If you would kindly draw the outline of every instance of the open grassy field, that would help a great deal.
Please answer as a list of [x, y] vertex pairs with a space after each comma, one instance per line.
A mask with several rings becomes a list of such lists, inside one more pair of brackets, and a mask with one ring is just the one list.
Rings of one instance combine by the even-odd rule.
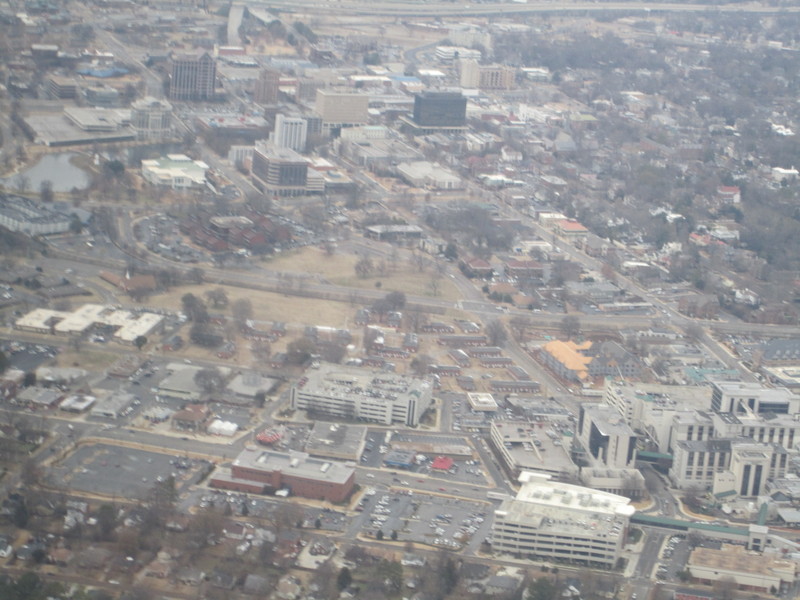
[[[148, 300], [148, 305], [180, 311], [182, 304], [181, 299], [184, 294], [191, 293], [203, 299], [207, 291], [221, 287], [226, 291], [230, 304], [241, 298], [250, 299], [253, 309], [254, 320], [268, 322], [275, 321], [294, 323], [314, 324], [335, 327], [343, 327], [347, 318], [352, 318], [355, 309], [348, 304], [290, 296], [270, 292], [209, 284], [197, 286], [193, 285], [174, 288], [168, 292], [151, 296]], [[230, 309], [224, 309], [220, 311], [230, 316]], [[212, 308], [210, 312], [220, 312]]]
[[358, 258], [353, 255], [336, 252], [331, 255], [316, 247], [308, 246], [280, 254], [270, 258], [265, 264], [267, 268], [281, 272], [316, 274], [328, 279], [342, 273], [349, 273], [356, 274], [354, 269]]
[[409, 295], [428, 296], [454, 301], [459, 299], [458, 288], [445, 276], [437, 275], [431, 267], [421, 272], [414, 266], [400, 259], [394, 268], [388, 264], [383, 276], [377, 272], [368, 277], [357, 277], [355, 267], [358, 257], [352, 254], [336, 253], [329, 255], [317, 247], [306, 247], [293, 252], [283, 254], [267, 263], [269, 268], [281, 272], [315, 274], [337, 285], [362, 289], [372, 289], [379, 288], [386, 291], [401, 291]]
[[76, 367], [92, 371], [102, 371], [109, 367], [119, 359], [119, 355], [111, 352], [93, 349], [87, 342], [78, 352], [71, 350], [65, 349], [57, 355], [56, 361], [59, 367]]

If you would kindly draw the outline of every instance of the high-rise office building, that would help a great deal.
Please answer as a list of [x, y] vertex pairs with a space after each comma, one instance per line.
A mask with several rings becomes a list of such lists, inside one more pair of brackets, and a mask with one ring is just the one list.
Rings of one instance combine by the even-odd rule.
[[458, 61], [458, 67], [461, 86], [467, 88], [473, 88], [497, 90], [508, 90], [514, 88], [516, 72], [514, 68], [504, 65], [480, 65], [476, 59], [462, 59]]
[[260, 104], [273, 104], [277, 102], [279, 91], [280, 71], [270, 67], [266, 67], [261, 70], [255, 85], [254, 94], [254, 101]]
[[301, 117], [287, 117], [281, 114], [277, 114], [275, 120], [275, 127], [271, 137], [272, 144], [278, 148], [289, 148], [298, 152], [304, 152], [306, 148], [308, 125], [307, 121]]
[[308, 161], [295, 151], [288, 148], [277, 148], [269, 144], [257, 144], [253, 153], [251, 171], [254, 177], [254, 184], [266, 193], [276, 196], [297, 196], [305, 194], [308, 175]]
[[413, 118], [415, 124], [422, 127], [463, 127], [466, 123], [466, 109], [467, 99], [459, 92], [424, 92], [415, 96]]
[[369, 96], [356, 92], [325, 89], [317, 89], [315, 109], [322, 119], [323, 130], [329, 130], [366, 124], [368, 119]]
[[603, 404], [601, 405], [581, 406], [579, 416], [577, 430], [577, 438], [587, 454], [586, 459], [594, 465], [612, 468], [619, 468], [632, 467], [635, 461], [637, 436], [624, 420], [615, 407]]
[[150, 97], [146, 97], [133, 103], [131, 107], [131, 123], [139, 140], [159, 140], [169, 138], [172, 132], [171, 118], [172, 114], [172, 107], [168, 102]]
[[201, 101], [213, 99], [215, 94], [216, 64], [215, 59], [206, 52], [199, 55], [195, 54], [175, 55], [172, 60], [169, 97], [174, 100], [189, 101]]

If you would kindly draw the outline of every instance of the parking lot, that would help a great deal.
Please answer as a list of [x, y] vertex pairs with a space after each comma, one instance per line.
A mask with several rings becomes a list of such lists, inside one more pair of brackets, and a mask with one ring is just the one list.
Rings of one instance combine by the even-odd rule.
[[466, 394], [451, 392], [443, 392], [441, 395], [444, 407], [444, 410], [449, 410], [451, 414], [452, 430], [456, 432], [476, 433], [488, 429], [491, 421], [495, 414], [486, 412], [472, 410], [466, 398]]
[[209, 507], [221, 509], [227, 504], [231, 507], [233, 514], [250, 517], [255, 520], [263, 519], [272, 522], [279, 519], [285, 521], [291, 516], [293, 523], [284, 525], [295, 526], [297, 521], [301, 521], [304, 528], [333, 532], [340, 532], [344, 531], [349, 522], [347, 514], [328, 508], [307, 507], [294, 503], [267, 496], [263, 497], [229, 491], [202, 489], [196, 489], [191, 492], [181, 505], [181, 510], [188, 511], [194, 507], [202, 509]]
[[686, 564], [690, 551], [688, 542], [683, 535], [676, 534], [666, 539], [659, 557], [661, 561], [657, 566], [655, 576], [658, 581], [673, 581], [677, 578], [677, 573], [685, 569]]
[[[452, 447], [472, 448], [464, 437], [443, 434], [422, 436], [417, 434], [404, 432], [393, 435], [387, 444], [385, 434], [370, 432], [367, 437], [365, 448], [360, 460], [361, 466], [376, 468], [386, 467], [398, 472], [395, 483], [405, 479], [411, 480], [414, 475], [423, 475], [449, 482], [464, 483], [474, 485], [486, 485], [487, 481], [478, 459], [469, 458], [453, 459], [452, 464], [448, 469], [437, 469], [431, 468], [437, 455], [421, 450], [425, 447], [436, 446], [443, 448]], [[404, 450], [411, 448], [419, 449], [414, 463], [404, 467], [392, 464], [386, 466], [384, 462], [390, 452], [397, 448]]]
[[124, 498], [144, 498], [156, 483], [165, 479], [171, 475], [175, 477], [177, 491], [197, 480], [202, 462], [183, 457], [103, 444], [95, 444], [82, 446], [48, 471], [46, 477], [52, 485], [66, 486], [74, 490]]
[[368, 488], [356, 510], [361, 513], [354, 521], [354, 527], [360, 529], [362, 534], [373, 537], [380, 531], [385, 538], [426, 544], [432, 546], [456, 550], [468, 545], [478, 545], [487, 536], [491, 526], [489, 514], [491, 507], [485, 503], [417, 493], [382, 491]]
[[9, 361], [9, 367], [13, 367], [25, 372], [33, 372], [40, 366], [51, 359], [59, 352], [59, 348], [53, 346], [19, 342], [8, 342], [3, 344], [0, 348], [6, 355]]

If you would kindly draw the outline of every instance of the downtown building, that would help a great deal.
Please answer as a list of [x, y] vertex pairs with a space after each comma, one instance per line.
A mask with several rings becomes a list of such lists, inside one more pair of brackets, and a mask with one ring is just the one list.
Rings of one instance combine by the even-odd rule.
[[293, 386], [290, 397], [292, 409], [350, 421], [355, 420], [379, 423], [387, 425], [402, 424], [413, 427], [418, 424], [422, 415], [432, 404], [432, 383], [428, 380], [361, 368], [324, 363], [318, 368], [312, 368]]
[[368, 123], [369, 115], [369, 96], [365, 94], [351, 91], [324, 89], [316, 89], [315, 111], [321, 119], [323, 133], [334, 136], [342, 129], [364, 125]]
[[334, 502], [342, 502], [352, 493], [355, 483], [355, 470], [352, 464], [338, 462], [312, 457], [305, 453], [291, 451], [287, 453], [251, 447], [244, 449], [233, 462], [229, 468], [219, 467], [209, 481], [212, 487], [242, 492], [262, 494], [282, 491], [286, 494], [312, 499]]
[[181, 101], [204, 101], [213, 100], [215, 96], [216, 76], [216, 60], [206, 52], [198, 55], [194, 54], [187, 54], [175, 55], [172, 59], [169, 92], [170, 99]]
[[415, 95], [413, 113], [412, 118], [402, 117], [400, 121], [405, 129], [415, 135], [425, 135], [437, 133], [463, 133], [467, 131], [466, 122], [466, 111], [467, 99], [459, 92], [429, 91]]
[[163, 140], [172, 137], [172, 116], [173, 108], [168, 102], [150, 97], [146, 97], [136, 101], [131, 106], [131, 124], [136, 134], [136, 139], [152, 141]]
[[269, 67], [265, 67], [260, 72], [255, 84], [253, 97], [255, 102], [261, 104], [273, 104], [277, 103], [279, 95], [279, 86], [281, 74], [279, 70]]
[[299, 153], [305, 152], [308, 133], [308, 123], [306, 119], [301, 117], [288, 117], [282, 114], [278, 114], [275, 118], [275, 126], [270, 138], [270, 142], [277, 148], [287, 148]]
[[628, 498], [584, 487], [550, 480], [550, 476], [531, 472], [523, 472], [519, 479], [522, 485], [514, 499], [505, 499], [495, 512], [492, 533], [492, 547], [495, 552], [542, 560], [562, 560], [573, 563], [614, 568], [620, 559], [628, 535], [630, 520], [635, 511]]
[[308, 177], [308, 161], [297, 152], [289, 148], [283, 148], [277, 147], [272, 144], [258, 143], [253, 150], [251, 171], [255, 186], [265, 193], [273, 196], [286, 197], [305, 195], [307, 191]]

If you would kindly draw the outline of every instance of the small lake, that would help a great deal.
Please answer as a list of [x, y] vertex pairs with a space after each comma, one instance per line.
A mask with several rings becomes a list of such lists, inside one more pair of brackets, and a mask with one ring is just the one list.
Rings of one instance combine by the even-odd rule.
[[[45, 155], [34, 165], [21, 173], [28, 179], [27, 190], [33, 192], [39, 191], [42, 181], [49, 180], [52, 184], [53, 192], [70, 192], [73, 188], [84, 189], [88, 187], [91, 181], [89, 176], [86, 172], [72, 164], [69, 160], [77, 154], [71, 153], [49, 154]], [[16, 175], [5, 179], [5, 185], [11, 189], [15, 189], [18, 182]]]

